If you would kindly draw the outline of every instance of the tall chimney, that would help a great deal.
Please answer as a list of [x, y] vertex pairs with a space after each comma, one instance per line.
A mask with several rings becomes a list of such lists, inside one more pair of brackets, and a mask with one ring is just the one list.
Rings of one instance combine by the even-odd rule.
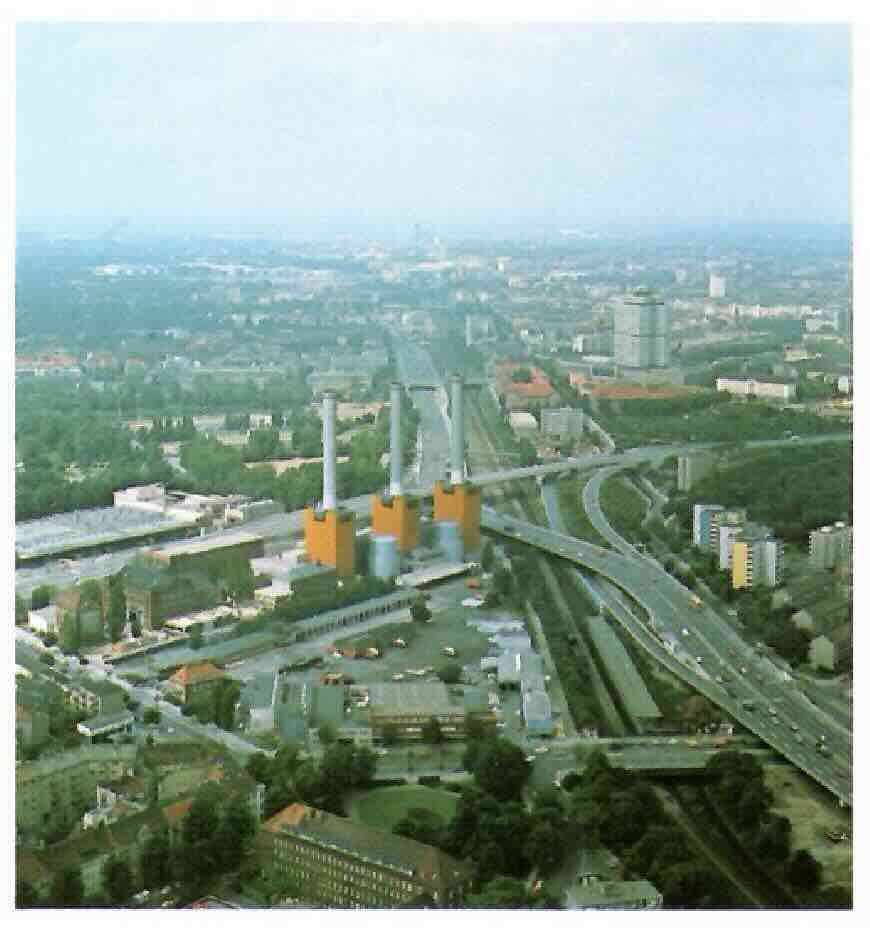
[[402, 385], [398, 382], [392, 382], [390, 389], [390, 484], [389, 491], [391, 497], [402, 496], [402, 456], [401, 421]]
[[323, 455], [323, 496], [322, 505], [324, 510], [332, 510], [336, 509], [336, 393], [328, 392], [323, 395], [322, 417]]
[[459, 485], [463, 483], [465, 478], [464, 461], [465, 450], [464, 439], [463, 394], [463, 380], [461, 375], [455, 374], [450, 377], [451, 397], [451, 443], [450, 454], [451, 464], [450, 473], [452, 485]]

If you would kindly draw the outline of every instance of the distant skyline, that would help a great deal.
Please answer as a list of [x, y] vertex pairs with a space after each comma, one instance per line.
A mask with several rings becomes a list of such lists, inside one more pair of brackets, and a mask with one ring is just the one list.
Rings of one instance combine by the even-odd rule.
[[638, 223], [844, 223], [850, 220], [850, 33], [845, 25], [563, 25], [235, 24], [38, 24], [17, 26], [16, 194], [18, 221], [30, 225], [50, 217], [129, 217], [133, 226], [169, 215], [193, 223], [224, 217], [293, 227], [427, 222], [448, 227], [522, 220], [589, 227]]

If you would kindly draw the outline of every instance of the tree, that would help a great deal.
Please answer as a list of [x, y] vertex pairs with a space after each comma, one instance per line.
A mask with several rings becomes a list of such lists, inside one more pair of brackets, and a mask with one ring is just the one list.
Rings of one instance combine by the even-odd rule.
[[201, 624], [196, 624], [191, 627], [189, 635], [189, 645], [192, 650], [198, 650], [202, 647], [203, 639], [203, 632]]
[[773, 815], [761, 826], [755, 845], [755, 851], [759, 859], [765, 862], [784, 862], [788, 860], [791, 848], [791, 822], [783, 816]]
[[147, 725], [155, 725], [160, 723], [161, 719], [161, 714], [159, 710], [153, 707], [147, 707], [143, 713], [143, 722]]
[[441, 666], [437, 671], [437, 675], [442, 682], [446, 684], [455, 684], [459, 682], [462, 676], [462, 668], [458, 663], [450, 662]]
[[495, 570], [493, 577], [493, 586], [494, 590], [500, 597], [505, 598], [509, 597], [513, 589], [513, 577], [510, 570], [505, 567], [500, 567]]
[[731, 902], [727, 887], [719, 874], [693, 860], [689, 860], [664, 869], [661, 873], [659, 886], [668, 907], [692, 909], [722, 907]]
[[41, 585], [34, 588], [31, 594], [31, 609], [36, 610], [43, 608], [49, 604], [55, 591], [53, 587], [49, 585]]
[[65, 654], [73, 654], [77, 652], [80, 646], [80, 619], [78, 611], [65, 614], [62, 620], [61, 635], [61, 648]]
[[179, 854], [183, 882], [200, 886], [218, 871], [218, 863], [213, 842], [213, 838], [219, 825], [219, 818], [216, 806], [218, 798], [213, 786], [206, 786], [197, 793], [182, 824]]
[[50, 901], [53, 906], [62, 908], [77, 907], [82, 904], [84, 897], [84, 886], [81, 873], [79, 868], [74, 867], [65, 869], [54, 878], [50, 895]]
[[545, 893], [532, 894], [523, 880], [511, 877], [497, 876], [490, 880], [482, 886], [480, 892], [467, 897], [465, 904], [468, 908], [507, 909], [555, 909], [560, 908], [558, 901]]
[[480, 563], [483, 570], [488, 573], [492, 571], [495, 562], [495, 558], [493, 546], [491, 542], [487, 539], [482, 546]]
[[28, 609], [24, 599], [20, 594], [16, 593], [15, 596], [15, 620], [16, 624], [26, 624], [28, 617]]
[[429, 621], [432, 615], [424, 598], [422, 596], [414, 601], [410, 608], [410, 613], [412, 618], [415, 622], [422, 623]]
[[120, 641], [126, 621], [126, 601], [120, 577], [116, 578], [112, 577], [109, 582], [109, 597], [107, 611], [107, 618], [110, 640], [114, 643]]
[[422, 738], [424, 742], [434, 745], [439, 745], [445, 740], [441, 725], [438, 719], [433, 716], [428, 719], [422, 726]]
[[245, 798], [237, 797], [230, 802], [223, 814], [220, 825], [215, 835], [215, 841], [219, 863], [223, 870], [235, 870], [240, 866], [244, 858], [252, 848], [257, 832], [257, 821]]
[[818, 889], [821, 882], [822, 872], [822, 867], [815, 857], [805, 849], [798, 849], [792, 858], [788, 867], [788, 879], [793, 886], [801, 891], [812, 892]]
[[511, 742], [503, 738], [492, 738], [483, 743], [476, 760], [473, 770], [475, 781], [480, 788], [498, 799], [506, 800], [519, 798], [531, 772], [523, 751]]
[[231, 731], [235, 726], [236, 707], [240, 693], [240, 685], [232, 679], [223, 679], [214, 691], [213, 716], [216, 724], [227, 731]]
[[317, 729], [319, 739], [321, 744], [328, 745], [334, 743], [337, 739], [337, 731], [335, 726], [329, 722], [324, 722]]
[[39, 906], [42, 899], [31, 882], [21, 880], [16, 883], [15, 896], [15, 904], [16, 908], [31, 908]]
[[102, 884], [112, 904], [117, 906], [130, 898], [135, 888], [133, 873], [129, 864], [123, 857], [111, 856], [104, 864], [102, 870]]

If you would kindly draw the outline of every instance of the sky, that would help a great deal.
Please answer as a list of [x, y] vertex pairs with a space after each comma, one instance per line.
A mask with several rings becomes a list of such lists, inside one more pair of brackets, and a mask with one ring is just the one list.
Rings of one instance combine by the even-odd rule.
[[442, 223], [536, 218], [588, 227], [643, 221], [678, 223], [715, 222], [841, 223], [850, 219], [850, 34], [847, 26], [672, 24], [453, 25], [236, 23], [79, 24], [19, 23], [16, 46], [16, 206], [19, 222], [62, 216], [205, 219], [219, 217], [302, 222], [315, 218], [349, 217]]

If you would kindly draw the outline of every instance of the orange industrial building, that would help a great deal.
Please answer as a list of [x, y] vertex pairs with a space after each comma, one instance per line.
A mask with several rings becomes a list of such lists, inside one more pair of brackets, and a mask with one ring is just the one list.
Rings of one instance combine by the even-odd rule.
[[480, 529], [481, 513], [481, 490], [467, 483], [456, 485], [447, 485], [438, 480], [433, 487], [433, 513], [435, 522], [455, 522], [459, 524], [465, 551], [473, 551], [479, 549], [481, 541]]
[[353, 514], [349, 511], [336, 509], [324, 511], [318, 511], [313, 508], [307, 508], [304, 514], [304, 533], [306, 556], [311, 563], [327, 565], [334, 568], [339, 576], [344, 577], [353, 575], [355, 567], [355, 527]]
[[334, 393], [328, 392], [323, 395], [323, 499], [321, 508], [307, 508], [304, 515], [304, 534], [306, 555], [310, 562], [334, 568], [339, 576], [353, 576], [355, 565], [355, 526], [353, 513], [338, 508], [336, 497], [336, 443], [335, 438], [336, 398]]
[[383, 496], [379, 494], [372, 497], [371, 516], [371, 526], [373, 535], [393, 536], [397, 539], [399, 550], [404, 556], [409, 553], [417, 546], [419, 539], [419, 502], [405, 495], [397, 496]]

